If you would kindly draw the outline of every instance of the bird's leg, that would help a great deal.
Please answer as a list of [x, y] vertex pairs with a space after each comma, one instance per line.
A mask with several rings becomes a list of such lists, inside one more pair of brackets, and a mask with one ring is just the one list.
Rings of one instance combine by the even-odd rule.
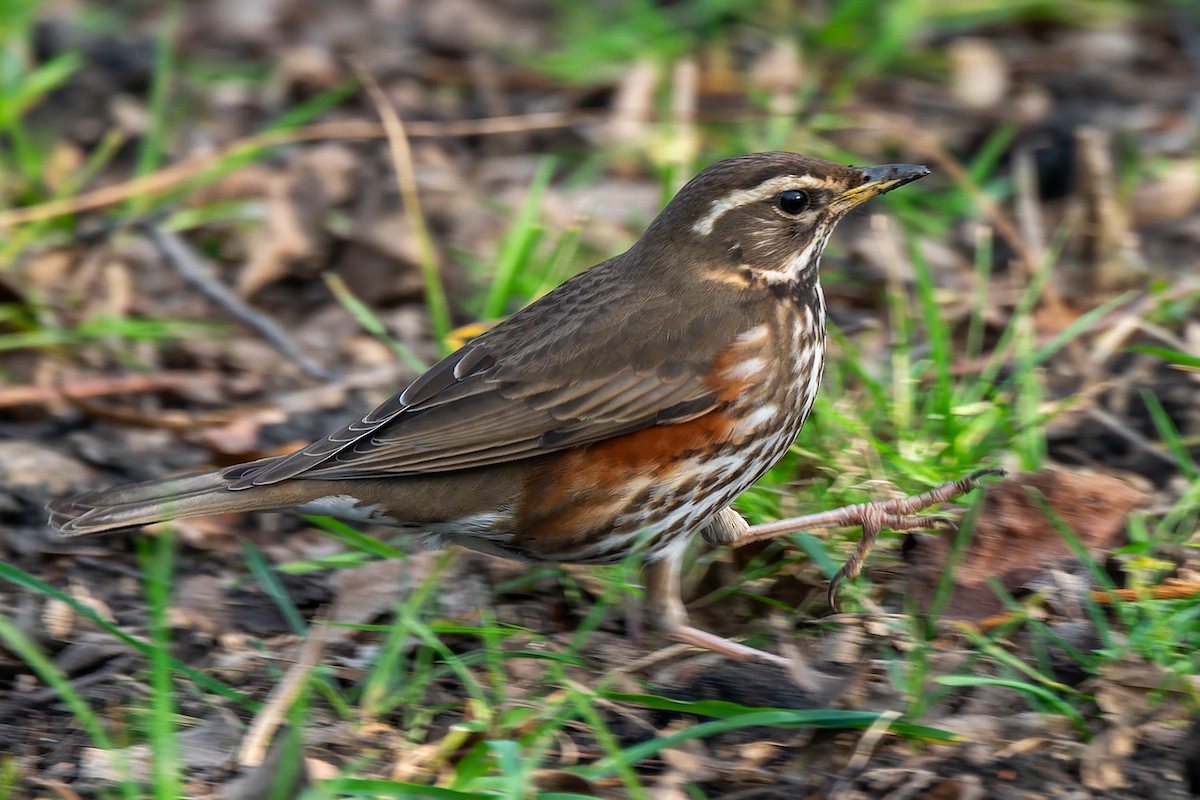
[[788, 659], [741, 644], [691, 626], [681, 598], [681, 555], [671, 554], [643, 566], [647, 614], [651, 622], [663, 635], [672, 640], [725, 655], [740, 661], [755, 659], [788, 666]]
[[1003, 470], [991, 468], [976, 471], [961, 479], [946, 482], [922, 494], [883, 501], [870, 502], [748, 527], [735, 539], [738, 546], [748, 543], [806, 530], [825, 528], [861, 526], [863, 531], [860, 541], [848, 560], [832, 579], [828, 591], [828, 600], [832, 609], [837, 610], [836, 591], [842, 580], [857, 578], [881, 530], [885, 527], [898, 531], [938, 528], [954, 528], [954, 522], [945, 517], [936, 515], [917, 515], [920, 511], [954, 498], [976, 487], [983, 477], [1005, 474]]

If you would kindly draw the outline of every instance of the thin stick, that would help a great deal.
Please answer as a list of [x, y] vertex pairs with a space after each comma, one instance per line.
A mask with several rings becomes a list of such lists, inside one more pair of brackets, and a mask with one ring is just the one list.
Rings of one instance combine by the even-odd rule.
[[[335, 139], [379, 139], [388, 136], [383, 124], [366, 121], [342, 121], [310, 125], [291, 129], [266, 131], [236, 140], [220, 150], [191, 156], [153, 173], [72, 197], [0, 212], [0, 230], [27, 223], [93, 210], [125, 201], [131, 197], [160, 194], [177, 187], [204, 171], [229, 159], [280, 145]], [[444, 123], [432, 122], [413, 122], [408, 125], [408, 135], [415, 138], [485, 136], [524, 131], [567, 128], [588, 120], [593, 116], [571, 112], [544, 112], [540, 113]]]
[[250, 726], [238, 751], [237, 762], [242, 767], [258, 766], [265, 758], [273, 735], [283, 721], [290, 706], [299, 695], [312, 671], [318, 664], [331, 628], [315, 620], [310, 626], [308, 636], [295, 663], [289, 669], [280, 683], [276, 685]]
[[272, 319], [249, 306], [226, 286], [213, 278], [204, 267], [200, 260], [179, 237], [150, 223], [142, 223], [138, 226], [152, 238], [167, 260], [184, 278], [209, 298], [245, 324], [256, 330], [281, 353], [293, 361], [309, 376], [322, 380], [332, 380], [338, 377], [337, 373], [322, 366], [305, 355]]
[[43, 406], [58, 402], [64, 402], [115, 395], [136, 394], [169, 390], [182, 390], [198, 384], [213, 385], [219, 382], [219, 375], [213, 372], [177, 371], [159, 372], [159, 373], [85, 379], [49, 385], [29, 385], [0, 387], [0, 409], [24, 406]]

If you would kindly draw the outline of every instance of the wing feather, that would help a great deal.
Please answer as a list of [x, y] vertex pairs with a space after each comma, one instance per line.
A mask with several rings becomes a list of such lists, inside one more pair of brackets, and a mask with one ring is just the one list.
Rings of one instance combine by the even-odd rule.
[[[683, 303], [667, 288], [659, 296], [631, 295], [635, 283], [610, 274], [607, 302], [597, 307], [595, 281], [618, 268], [608, 261], [567, 283], [433, 366], [402, 391], [359, 420], [297, 452], [240, 474], [230, 485], [234, 489], [274, 483], [297, 476], [326, 479], [345, 479], [386, 474], [399, 476], [467, 469], [517, 460], [579, 446], [655, 425], [679, 423], [718, 408], [719, 400], [706, 376], [720, 350], [737, 339], [739, 318], [717, 299], [701, 304]], [[706, 331], [700, 342], [688, 349], [680, 346], [696, 330]]]

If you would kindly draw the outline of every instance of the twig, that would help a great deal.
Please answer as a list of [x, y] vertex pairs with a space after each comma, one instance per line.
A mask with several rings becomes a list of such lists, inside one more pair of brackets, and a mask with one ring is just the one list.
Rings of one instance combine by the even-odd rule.
[[[96, 209], [125, 201], [131, 197], [160, 194], [181, 185], [203, 171], [234, 157], [248, 155], [260, 150], [281, 145], [333, 139], [377, 139], [386, 137], [386, 130], [381, 123], [362, 121], [343, 121], [317, 124], [291, 129], [269, 131], [238, 139], [219, 151], [194, 155], [150, 174], [72, 197], [0, 212], [0, 230], [13, 226]], [[408, 125], [408, 136], [418, 138], [484, 136], [532, 130], [567, 128], [596, 117], [574, 112], [544, 112], [535, 114], [443, 123], [433, 122], [415, 122]]]
[[1184, 581], [1173, 581], [1143, 589], [1130, 589], [1126, 588], [1107, 591], [1098, 590], [1091, 593], [1091, 598], [1098, 603], [1109, 604], [1114, 604], [1118, 601], [1131, 602], [1147, 597], [1157, 600], [1189, 599], [1200, 595], [1200, 582]]
[[1082, 126], [1075, 131], [1076, 153], [1076, 188], [1074, 193], [1083, 210], [1084, 224], [1081, 233], [1083, 257], [1090, 267], [1085, 274], [1092, 291], [1113, 291], [1144, 283], [1145, 270], [1138, 248], [1137, 238], [1130, 228], [1129, 217], [1118, 201], [1116, 170], [1112, 157], [1110, 136], [1103, 130], [1090, 126]]
[[172, 371], [158, 373], [86, 379], [53, 385], [31, 385], [0, 387], [0, 409], [24, 406], [43, 406], [58, 402], [69, 402], [112, 395], [135, 394], [168, 390], [182, 390], [200, 383], [208, 385], [217, 383], [219, 376], [210, 372]]
[[[1094, 590], [1090, 592], [1090, 597], [1093, 602], [1113, 606], [1119, 602], [1135, 602], [1142, 599], [1163, 600], [1191, 599], [1200, 595], [1200, 582], [1171, 580], [1165, 583], [1140, 589], [1120, 588], [1112, 590]], [[1030, 601], [1026, 600], [1021, 611], [1012, 611], [1006, 610], [979, 620], [973, 627], [982, 632], [988, 632], [997, 628], [1020, 620], [1028, 615], [1028, 610], [1033, 607]], [[1038, 601], [1039, 606], [1044, 598]]]
[[1175, 467], [1180, 467], [1178, 460], [1170, 451], [1158, 446], [1144, 435], [1133, 429], [1109, 412], [1097, 406], [1091, 406], [1083, 411], [1086, 415], [1138, 449], [1150, 455]]
[[186, 411], [177, 409], [163, 410], [156, 413], [146, 413], [140, 409], [128, 408], [116, 408], [90, 400], [68, 396], [67, 401], [89, 417], [134, 428], [153, 430], [165, 430], [175, 432], [189, 432], [199, 429], [228, 426], [253, 414], [280, 417], [281, 413], [276, 406], [268, 404], [258, 404], [248, 408], [244, 407], [205, 412]]
[[828, 792], [825, 796], [831, 797], [840, 796], [844, 787], [865, 769], [880, 741], [889, 731], [893, 723], [902, 716], [899, 711], [884, 711], [880, 715], [862, 735], [850, 759], [835, 778], [831, 785], [826, 788]]
[[288, 671], [280, 683], [276, 685], [250, 726], [238, 751], [237, 762], [242, 767], [258, 766], [265, 758], [273, 735], [284, 719], [287, 711], [304, 686], [310, 674], [319, 662], [330, 627], [315, 620], [309, 627], [309, 634], [295, 663]]
[[1031, 148], [1021, 146], [1014, 154], [1013, 172], [1015, 191], [1015, 211], [1022, 236], [1032, 258], [1039, 263], [1045, 254], [1045, 242], [1044, 227], [1038, 198], [1036, 182], [1036, 169]]
[[151, 223], [139, 223], [138, 227], [151, 237], [166, 259], [186, 280], [240, 321], [256, 330], [281, 353], [296, 363], [307, 375], [322, 380], [332, 380], [339, 377], [337, 373], [320, 365], [301, 352], [288, 336], [272, 319], [252, 308], [238, 297], [234, 292], [211, 276], [199, 259], [179, 237]]
[[892, 724], [902, 716], [899, 711], [891, 710], [882, 712], [879, 716], [864, 733], [855, 749], [854, 753], [843, 770], [843, 774], [856, 775], [862, 771], [867, 765], [871, 756], [878, 744], [889, 731]]

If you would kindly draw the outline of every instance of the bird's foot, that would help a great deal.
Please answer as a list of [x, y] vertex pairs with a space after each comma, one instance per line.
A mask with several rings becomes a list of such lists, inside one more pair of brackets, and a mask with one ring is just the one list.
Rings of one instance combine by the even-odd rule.
[[646, 599], [646, 617], [662, 635], [671, 640], [728, 656], [738, 661], [759, 660], [774, 664], [787, 666], [791, 663], [788, 659], [744, 645], [691, 626], [681, 598], [680, 583], [680, 573], [681, 565], [679, 557], [669, 556], [663, 559], [649, 563], [643, 569]]
[[739, 661], [758, 660], [786, 667], [792, 664], [787, 658], [751, 647], [690, 626], [682, 626], [676, 630], [666, 633], [666, 637], [675, 641], [728, 656]]
[[923, 510], [959, 496], [977, 487], [984, 477], [1004, 475], [1003, 469], [989, 468], [976, 471], [960, 479], [943, 483], [922, 494], [888, 500], [858, 504], [831, 510], [749, 527], [738, 539], [738, 545], [811, 529], [862, 526], [863, 535], [851, 556], [831, 580], [828, 591], [829, 605], [835, 611], [839, 610], [836, 599], [837, 588], [843, 580], [852, 580], [859, 575], [880, 531], [884, 528], [899, 531], [934, 529], [952, 530], [957, 526], [953, 520], [944, 516], [918, 514]]

